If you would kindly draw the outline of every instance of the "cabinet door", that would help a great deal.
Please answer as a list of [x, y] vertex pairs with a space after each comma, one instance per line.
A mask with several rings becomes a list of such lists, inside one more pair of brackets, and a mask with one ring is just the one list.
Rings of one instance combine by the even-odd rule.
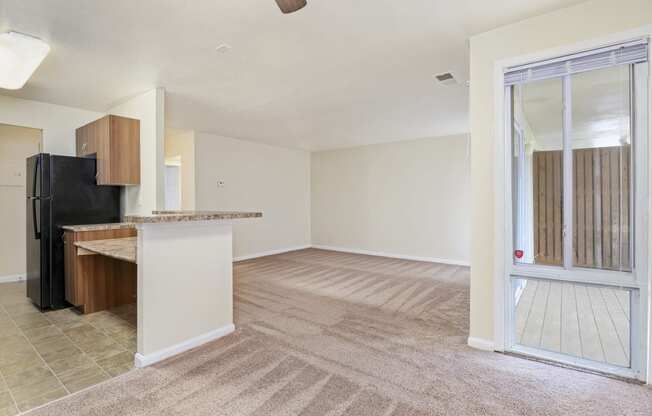
[[76, 130], [76, 145], [78, 157], [95, 157], [97, 161], [97, 169], [96, 176], [98, 185], [109, 182], [109, 138], [110, 132], [109, 117], [107, 116], [81, 127]]
[[79, 157], [85, 157], [90, 156], [95, 153], [95, 149], [94, 142], [91, 141], [92, 139], [81, 131], [77, 129], [76, 138], [76, 155]]
[[81, 127], [76, 130], [76, 152], [78, 157], [99, 156], [99, 152], [100, 142], [103, 140], [108, 140], [109, 129], [108, 122], [109, 121], [104, 118]]
[[139, 120], [116, 116], [111, 115], [110, 118], [110, 131], [109, 160], [110, 158], [108, 180], [107, 184], [136, 185], [140, 183], [140, 124]]
[[139, 120], [117, 116], [109, 115], [77, 129], [76, 134], [77, 156], [82, 157], [95, 157], [97, 161], [97, 168], [96, 177], [98, 185], [140, 185], [140, 124]]
[[97, 154], [97, 170], [96, 175], [97, 185], [106, 185], [111, 184], [111, 159], [110, 148], [111, 136], [110, 115], [95, 121], [96, 129], [95, 143]]

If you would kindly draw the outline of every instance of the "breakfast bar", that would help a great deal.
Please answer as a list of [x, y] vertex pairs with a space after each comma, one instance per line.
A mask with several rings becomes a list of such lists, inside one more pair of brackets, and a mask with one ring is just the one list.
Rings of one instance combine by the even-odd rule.
[[173, 212], [157, 211], [150, 215], [140, 216], [126, 216], [125, 221], [136, 224], [137, 304], [138, 316], [136, 366], [144, 367], [228, 334], [234, 331], [233, 317], [232, 248], [232, 224], [234, 220], [261, 218], [262, 212]]
[[72, 291], [69, 301], [75, 305], [84, 313], [92, 313], [122, 304], [137, 302], [137, 351], [135, 357], [135, 366], [144, 367], [230, 333], [234, 330], [233, 320], [232, 245], [232, 225], [234, 221], [263, 217], [260, 212], [155, 211], [150, 215], [127, 215], [124, 223], [69, 226], [64, 227], [69, 251], [68, 262], [71, 274], [69, 287]]

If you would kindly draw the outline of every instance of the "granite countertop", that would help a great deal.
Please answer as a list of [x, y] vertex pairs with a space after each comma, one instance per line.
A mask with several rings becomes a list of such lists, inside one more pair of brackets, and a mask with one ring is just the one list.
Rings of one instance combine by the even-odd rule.
[[128, 237], [126, 238], [120, 238], [100, 240], [80, 241], [73, 243], [78, 247], [94, 253], [133, 263], [136, 263], [136, 253], [137, 237]]
[[153, 211], [151, 215], [129, 215], [125, 216], [125, 221], [132, 223], [161, 223], [182, 222], [199, 221], [226, 220], [255, 218], [259, 218], [264, 215], [260, 212], [246, 212], [224, 211]]
[[120, 223], [93, 224], [83, 225], [66, 225], [60, 227], [64, 230], [76, 232], [93, 231], [113, 230], [120, 229], [124, 229], [135, 228], [135, 224], [128, 222], [124, 222]]

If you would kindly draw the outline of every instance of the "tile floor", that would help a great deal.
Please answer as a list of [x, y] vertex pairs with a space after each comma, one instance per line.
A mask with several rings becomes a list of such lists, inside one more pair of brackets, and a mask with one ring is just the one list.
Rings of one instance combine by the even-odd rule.
[[133, 366], [133, 356], [136, 349], [136, 305], [128, 305], [84, 316], [71, 309], [40, 313], [25, 296], [25, 282], [0, 284], [0, 416], [16, 414], [93, 385], [130, 370]]

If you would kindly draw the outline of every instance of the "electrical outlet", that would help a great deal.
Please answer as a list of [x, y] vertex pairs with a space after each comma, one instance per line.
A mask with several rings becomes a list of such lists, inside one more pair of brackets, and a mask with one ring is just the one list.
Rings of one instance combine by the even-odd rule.
[[221, 187], [220, 188], [225, 186], [225, 182], [222, 180], [218, 180], [217, 183], [217, 187]]

